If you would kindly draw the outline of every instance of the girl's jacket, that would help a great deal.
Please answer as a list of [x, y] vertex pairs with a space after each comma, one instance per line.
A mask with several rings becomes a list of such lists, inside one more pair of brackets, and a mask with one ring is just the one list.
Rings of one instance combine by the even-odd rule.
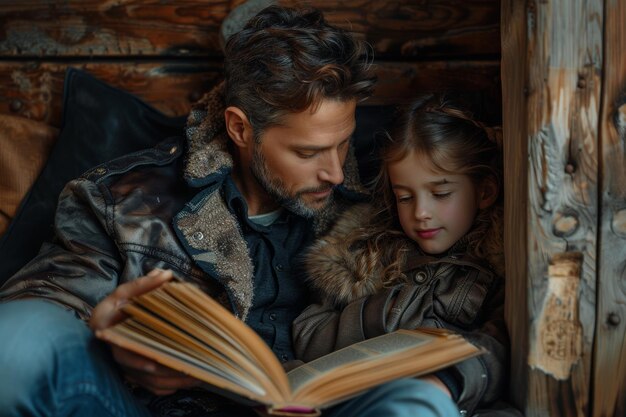
[[460, 241], [445, 254], [438, 257], [426, 255], [412, 241], [407, 241], [409, 252], [401, 269], [407, 278], [404, 282], [389, 286], [383, 285], [381, 278], [384, 265], [371, 264], [372, 272], [365, 278], [357, 279], [359, 266], [354, 257], [362, 248], [350, 240], [350, 232], [361, 225], [362, 220], [368, 217], [369, 206], [361, 204], [348, 210], [326, 236], [315, 243], [307, 255], [305, 265], [310, 284], [319, 293], [320, 303], [309, 306], [294, 322], [294, 347], [298, 358], [308, 361], [353, 343], [401, 328], [431, 327], [451, 329], [461, 334], [474, 344], [483, 347], [488, 352], [449, 368], [442, 374], [457, 387], [457, 402], [463, 415], [472, 415], [478, 407], [486, 406], [498, 399], [506, 387], [508, 364], [508, 337], [503, 317], [504, 297], [504, 282], [490, 266], [467, 253], [465, 242]]

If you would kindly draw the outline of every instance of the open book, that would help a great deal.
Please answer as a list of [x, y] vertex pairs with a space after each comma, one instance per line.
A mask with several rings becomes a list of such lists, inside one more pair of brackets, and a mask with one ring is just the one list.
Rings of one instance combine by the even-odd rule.
[[267, 413], [277, 415], [319, 415], [319, 410], [361, 393], [367, 389], [391, 380], [430, 373], [480, 353], [479, 349], [457, 335], [439, 329], [402, 330], [360, 342], [317, 359], [286, 373], [273, 352], [255, 332], [212, 298], [190, 283], [170, 282], [153, 291], [135, 298], [123, 308], [130, 318], [110, 328], [96, 332], [98, 337], [206, 382], [206, 388], [247, 405], [265, 406]]

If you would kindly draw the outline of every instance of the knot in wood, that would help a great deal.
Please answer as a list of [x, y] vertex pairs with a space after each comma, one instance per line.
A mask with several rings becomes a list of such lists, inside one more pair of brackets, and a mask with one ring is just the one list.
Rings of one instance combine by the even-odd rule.
[[607, 323], [611, 326], [617, 326], [621, 323], [621, 319], [619, 315], [616, 313], [613, 312], [609, 314], [607, 318]]

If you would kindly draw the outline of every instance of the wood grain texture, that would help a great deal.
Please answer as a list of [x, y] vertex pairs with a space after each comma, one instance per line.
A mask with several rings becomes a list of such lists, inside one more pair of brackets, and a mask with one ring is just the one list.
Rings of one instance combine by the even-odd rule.
[[72, 0], [62, 2], [31, 0], [0, 2], [0, 54], [8, 56], [86, 56], [195, 55], [220, 55], [219, 30], [221, 23], [231, 9], [230, 2], [217, 0], [189, 1], [129, 0], [122, 1]]
[[154, 107], [167, 115], [183, 115], [188, 113], [191, 103], [199, 99], [203, 93], [222, 79], [222, 66], [201, 65], [195, 62], [112, 62], [108, 63], [81, 61], [67, 63], [43, 62], [32, 61], [23, 63], [8, 62], [0, 63], [0, 113], [18, 115], [32, 119], [46, 122], [59, 128], [61, 120], [63, 87], [65, 71], [68, 66], [77, 67], [114, 86], [135, 94]]
[[[0, 62], [0, 113], [19, 115], [59, 126], [61, 113], [64, 73], [68, 66], [82, 68], [107, 83], [137, 95], [164, 113], [170, 115], [186, 115], [191, 105], [222, 78], [222, 67], [220, 63], [202, 64], [195, 61], [178, 60], [147, 62], [143, 61], [101, 62], [86, 61], [62, 62], [29, 61], [25, 62]], [[483, 93], [496, 104], [492, 107], [499, 108], [500, 99], [499, 78], [499, 64], [494, 61], [481, 62], [380, 63], [375, 67], [380, 81], [373, 97], [363, 105], [393, 105], [408, 101], [418, 93], [448, 90]]]
[[527, 224], [528, 214], [528, 138], [527, 109], [528, 65], [525, 61], [528, 49], [526, 5], [518, 0], [503, 0], [502, 5], [501, 34], [502, 42], [502, 65], [501, 70], [503, 99], [502, 108], [503, 147], [505, 191], [504, 196], [505, 213], [504, 241], [506, 264], [506, 284], [505, 313], [511, 344], [511, 364], [510, 381], [516, 381], [510, 385], [509, 396], [513, 404], [521, 410], [528, 408], [529, 370], [527, 363], [529, 338], [528, 285], [528, 264], [529, 256], [528, 239], [529, 229]]
[[611, 0], [605, 2], [604, 43], [604, 76], [602, 82], [602, 97], [600, 123], [600, 153], [602, 160], [601, 171], [600, 206], [602, 213], [599, 224], [599, 240], [601, 244], [598, 259], [598, 298], [594, 363], [593, 417], [607, 416], [620, 417], [626, 415], [626, 211], [626, 56], [624, 52], [626, 45], [626, 5], [623, 1]]
[[[89, 0], [69, 0], [62, 2], [34, 0], [0, 1], [0, 55], [17, 57], [120, 56], [220, 56], [219, 27], [229, 12], [245, 1], [209, 0], [127, 0], [111, 1]], [[315, 1], [281, 0], [278, 2], [287, 6], [312, 5], [324, 11], [329, 21], [352, 32], [372, 45], [378, 59], [453, 57], [499, 56], [499, 0], [473, 0], [469, 1], [447, 0], [420, 2], [409, 0], [319, 0]]]
[[[526, 416], [587, 416], [589, 409], [595, 318], [598, 200], [598, 125], [602, 63], [602, 1], [578, 1], [526, 2], [522, 5], [509, 2], [502, 9], [522, 17], [523, 27], [518, 29], [517, 36], [524, 33], [528, 39], [512, 44], [526, 49], [509, 51], [512, 55], [503, 61], [503, 73], [526, 77], [524, 81], [504, 79], [503, 96], [508, 97], [510, 87], [521, 87], [526, 94], [525, 98], [516, 97], [520, 113], [512, 114], [513, 106], [505, 111], [504, 121], [520, 118], [512, 124], [526, 124], [525, 135], [504, 140], [522, 140], [520, 147], [528, 149], [528, 159], [520, 163], [506, 182], [505, 190], [518, 192], [510, 203], [527, 205], [520, 219], [509, 217], [506, 226], [518, 231], [525, 227], [526, 242], [508, 241], [507, 260], [522, 253], [526, 255], [525, 266], [518, 265], [507, 278], [518, 290], [527, 291], [528, 317], [514, 317], [513, 327], [521, 327], [514, 332], [520, 339], [512, 342], [527, 344], [530, 357], [522, 374], [528, 374], [522, 406]], [[582, 255], [579, 281], [572, 286], [576, 291], [556, 291], [557, 286], [549, 285], [549, 267], [557, 257], [579, 251]], [[575, 306], [556, 329], [553, 322], [541, 320], [542, 312], [556, 298], [559, 303]], [[538, 366], [543, 356], [561, 362], [561, 366]], [[520, 178], [527, 178], [527, 190], [512, 185]], [[526, 67], [523, 71], [511, 69], [513, 56], [517, 56], [518, 64]], [[576, 347], [578, 332], [582, 332], [582, 346]], [[516, 245], [526, 245], [521, 252], [515, 252]], [[563, 351], [552, 349], [555, 345], [563, 346]], [[508, 163], [514, 155], [505, 156]], [[516, 309], [509, 309], [509, 317]]]

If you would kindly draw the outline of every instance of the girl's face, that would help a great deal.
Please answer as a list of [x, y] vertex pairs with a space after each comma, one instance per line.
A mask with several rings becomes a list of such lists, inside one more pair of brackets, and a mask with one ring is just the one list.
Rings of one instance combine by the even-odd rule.
[[392, 189], [395, 195], [399, 220], [405, 234], [417, 243], [423, 251], [429, 254], [441, 254], [450, 248], [470, 230], [478, 210], [487, 206], [483, 194], [467, 175], [454, 175], [438, 171], [426, 156], [410, 151], [402, 160], [392, 163], [387, 167]]

